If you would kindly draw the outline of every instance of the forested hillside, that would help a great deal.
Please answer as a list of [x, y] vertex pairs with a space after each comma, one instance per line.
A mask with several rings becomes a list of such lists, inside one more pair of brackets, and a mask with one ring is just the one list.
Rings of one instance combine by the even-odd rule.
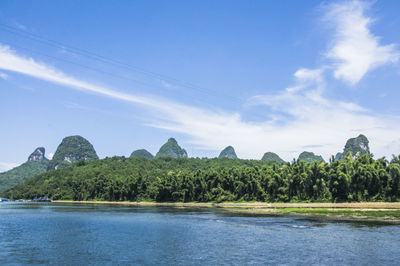
[[343, 160], [334, 160], [329, 163], [321, 162], [308, 163], [299, 159], [291, 163], [277, 164], [254, 160], [226, 159], [163, 158], [152, 160], [137, 158], [114, 157], [89, 162], [83, 161], [76, 166], [60, 169], [42, 174], [32, 178], [5, 193], [7, 197], [15, 199], [23, 198], [27, 199], [39, 196], [46, 196], [56, 200], [97, 200], [120, 201], [141, 201], [145, 200], [160, 201], [198, 201], [202, 202], [215, 201], [265, 201], [269, 202], [280, 201], [286, 202], [292, 201], [397, 201], [400, 197], [400, 158], [394, 158], [390, 163], [384, 159], [374, 160], [371, 155], [365, 155], [354, 159], [350, 155]]
[[26, 162], [6, 172], [0, 173], [0, 192], [4, 192], [5, 190], [9, 189], [18, 184], [22, 183], [29, 178], [45, 172], [49, 164], [49, 160], [45, 156], [45, 148], [41, 147], [35, 149], [35, 150], [28, 158]]

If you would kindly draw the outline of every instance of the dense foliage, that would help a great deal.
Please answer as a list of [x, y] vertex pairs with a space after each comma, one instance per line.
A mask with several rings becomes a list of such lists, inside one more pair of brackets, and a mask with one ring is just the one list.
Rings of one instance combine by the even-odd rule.
[[90, 162], [82, 161], [75, 166], [44, 173], [28, 180], [23, 184], [17, 186], [5, 193], [7, 197], [15, 199], [23, 198], [27, 199], [39, 196], [45, 196], [53, 199], [78, 200], [137, 201], [149, 200], [156, 201], [177, 201], [181, 202], [196, 201], [202, 202], [215, 201], [265, 201], [269, 202], [280, 201], [286, 202], [291, 201], [397, 201], [400, 196], [400, 158], [393, 159], [390, 163], [384, 159], [374, 160], [369, 154], [354, 159], [350, 156], [340, 161], [332, 159], [330, 163], [320, 162], [309, 163], [299, 160], [283, 164], [269, 164], [263, 161], [253, 160], [227, 159], [175, 159], [167, 158], [151, 160], [134, 158], [116, 157], [103, 159]]
[[270, 152], [266, 152], [263, 156], [261, 160], [264, 161], [269, 162], [284, 163], [285, 161], [279, 157], [276, 153]]
[[22, 183], [29, 178], [45, 172], [49, 164], [49, 160], [46, 159], [38, 161], [28, 161], [19, 166], [12, 169], [6, 172], [0, 173], [0, 192], [4, 192], [5, 190], [9, 189], [18, 184]]
[[71, 163], [76, 162], [80, 160], [92, 160], [99, 159], [94, 148], [91, 143], [84, 138], [80, 136], [70, 136], [63, 139], [61, 143], [58, 147], [48, 167], [48, 170], [52, 170], [64, 167], [67, 167], [71, 165]]
[[186, 150], [180, 147], [177, 142], [174, 138], [170, 138], [164, 145], [162, 145], [160, 149], [157, 153], [155, 157], [156, 158], [187, 158], [188, 156]]

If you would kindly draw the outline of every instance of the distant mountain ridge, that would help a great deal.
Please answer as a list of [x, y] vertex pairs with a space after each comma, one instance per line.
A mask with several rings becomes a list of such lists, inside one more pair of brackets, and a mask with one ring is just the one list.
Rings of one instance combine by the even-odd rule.
[[72, 165], [75, 162], [82, 160], [86, 161], [91, 160], [98, 159], [96, 152], [91, 144], [84, 138], [80, 136], [70, 136], [64, 138], [58, 148], [52, 160], [47, 159], [45, 156], [45, 147], [37, 147], [29, 156], [27, 161], [19, 166], [0, 174], [0, 193], [14, 186], [23, 182], [29, 178], [45, 172]]
[[[0, 193], [16, 185], [23, 182], [30, 177], [49, 171], [65, 167], [72, 166], [80, 161], [87, 161], [99, 159], [93, 146], [88, 140], [80, 136], [69, 136], [64, 138], [58, 147], [52, 160], [48, 160], [45, 156], [45, 148], [41, 147], [36, 148], [29, 156], [27, 161], [21, 165], [6, 172], [0, 173]], [[161, 146], [155, 157], [145, 149], [134, 150], [129, 157], [133, 158], [145, 158], [150, 160], [156, 158], [189, 158], [186, 150], [179, 146], [178, 142], [173, 138], [169, 138], [167, 142]], [[335, 159], [343, 160], [348, 154], [352, 154], [353, 158], [371, 153], [369, 147], [369, 142], [366, 136], [360, 134], [358, 137], [347, 139], [343, 152], [336, 154]], [[298, 160], [304, 161], [310, 163], [315, 162], [325, 162], [321, 155], [316, 155], [312, 152], [304, 151], [299, 155]], [[232, 146], [228, 146], [219, 153], [218, 158], [227, 158], [234, 159], [238, 158], [234, 149]], [[276, 153], [270, 152], [266, 152], [260, 160], [270, 162], [284, 163], [285, 161], [279, 157]]]

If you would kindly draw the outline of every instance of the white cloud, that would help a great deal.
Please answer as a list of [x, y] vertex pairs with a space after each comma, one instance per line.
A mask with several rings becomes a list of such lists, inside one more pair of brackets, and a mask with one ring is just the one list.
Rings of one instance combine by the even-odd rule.
[[[375, 115], [356, 103], [331, 100], [323, 96], [325, 85], [322, 69], [303, 69], [295, 73], [296, 82], [294, 87], [299, 87], [303, 89], [294, 91], [286, 90], [274, 95], [261, 95], [251, 98], [248, 105], [263, 105], [267, 106], [272, 119], [262, 122], [253, 123], [244, 121], [240, 114], [218, 113], [195, 108], [189, 111], [185, 110], [172, 114], [165, 121], [153, 124], [153, 126], [190, 135], [192, 143], [202, 148], [212, 150], [216, 148], [220, 149], [230, 144], [234, 146], [238, 154], [243, 158], [261, 158], [262, 154], [267, 151], [277, 152], [287, 160], [291, 160], [307, 147], [312, 147], [312, 151], [323, 155], [327, 160], [331, 154], [342, 151], [346, 140], [359, 134], [366, 134], [371, 141], [371, 147], [376, 156], [381, 156], [400, 153], [396, 146], [390, 147], [386, 145], [389, 141], [398, 139], [400, 117]], [[275, 119], [278, 113], [280, 118]]]
[[[355, 103], [329, 99], [324, 96], [327, 85], [324, 78], [331, 66], [325, 66], [314, 69], [300, 68], [294, 75], [295, 81], [294, 85], [274, 95], [260, 95], [249, 99], [249, 106], [254, 105], [264, 106], [269, 119], [261, 122], [250, 122], [243, 119], [240, 113], [225, 112], [189, 106], [153, 96], [146, 97], [123, 93], [76, 78], [32, 59], [19, 56], [8, 47], [0, 46], [0, 69], [16, 72], [84, 91], [149, 107], [151, 118], [146, 125], [188, 135], [190, 143], [201, 149], [218, 150], [228, 145], [233, 145], [241, 158], [260, 158], [265, 151], [274, 151], [287, 160], [297, 157], [300, 152], [308, 148], [327, 159], [331, 155], [342, 150], [346, 140], [361, 133], [366, 135], [370, 139], [371, 149], [377, 157], [398, 154], [400, 125], [398, 116], [385, 116], [372, 112]], [[332, 49], [328, 52], [329, 57], [335, 59], [334, 71], [336, 77], [355, 84], [370, 70], [388, 62], [397, 61], [394, 46], [380, 46], [377, 38], [370, 33], [368, 27], [370, 20], [363, 15], [365, 5], [356, 1], [332, 5], [327, 18], [335, 24], [337, 32]], [[395, 145], [388, 145], [388, 143], [398, 143]]]
[[18, 166], [20, 164], [15, 163], [1, 162], [0, 163], [0, 173], [3, 172], [7, 171]]
[[5, 80], [9, 79], [8, 78], [8, 75], [5, 73], [0, 72], [0, 78], [1, 78]]
[[[254, 105], [265, 105], [270, 108], [269, 112], [278, 112], [282, 113], [286, 116], [284, 125], [280, 126], [276, 125], [265, 126], [274, 130], [275, 135], [272, 139], [279, 140], [283, 140], [271, 144], [277, 151], [281, 150], [282, 154], [287, 154], [289, 149], [299, 152], [306, 146], [318, 144], [322, 146], [313, 146], [313, 151], [322, 154], [326, 159], [331, 154], [342, 150], [347, 139], [356, 136], [361, 133], [366, 135], [370, 140], [372, 151], [378, 156], [396, 154], [400, 152], [395, 146], [389, 147], [386, 144], [390, 141], [397, 140], [396, 131], [400, 129], [399, 123], [400, 117], [376, 115], [359, 105], [351, 102], [347, 102], [332, 100], [323, 96], [323, 86], [322, 88], [318, 79], [314, 84], [308, 83], [308, 87], [304, 87], [301, 91], [286, 91], [273, 95], [262, 95], [254, 97], [249, 102]], [[296, 74], [297, 80], [297, 86], [303, 86], [302, 82]], [[268, 139], [272, 136], [268, 134]], [[284, 139], [286, 143], [282, 145]], [[293, 156], [293, 152], [289, 157]]]
[[[156, 106], [160, 104], [157, 100], [150, 98], [137, 96], [130, 94], [120, 93], [120, 92], [77, 79], [43, 63], [38, 62], [33, 59], [17, 55], [11, 48], [0, 44], [0, 69], [11, 71], [34, 77], [40, 79], [77, 89], [98, 94], [125, 101], [152, 106]], [[168, 108], [168, 104], [165, 104], [164, 108]]]
[[363, 2], [355, 0], [331, 4], [327, 7], [329, 10], [324, 18], [326, 22], [334, 27], [335, 35], [330, 48], [326, 55], [328, 59], [333, 59], [334, 63], [334, 78], [343, 80], [353, 85], [360, 81], [367, 72], [385, 64], [397, 62], [400, 56], [400, 52], [396, 48], [395, 44], [383, 45], [380, 44], [380, 38], [375, 35], [369, 30], [373, 20], [365, 15], [365, 11], [369, 8], [371, 4], [367, 2]]
[[314, 69], [300, 68], [300, 69], [296, 71], [294, 75], [297, 80], [297, 82], [295, 86], [290, 87], [286, 88], [286, 91], [289, 92], [293, 93], [303, 89], [311, 85], [312, 85], [316, 84], [318, 89], [319, 90], [323, 88], [325, 84], [323, 77], [324, 69], [324, 67], [316, 69]]

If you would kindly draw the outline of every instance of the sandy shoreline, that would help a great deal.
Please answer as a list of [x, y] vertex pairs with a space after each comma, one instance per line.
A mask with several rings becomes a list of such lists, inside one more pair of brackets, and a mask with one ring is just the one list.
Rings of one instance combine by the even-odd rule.
[[355, 209], [389, 209], [400, 210], [400, 202], [367, 202], [345, 203], [268, 203], [260, 202], [238, 203], [233, 202], [221, 203], [202, 203], [198, 202], [194, 203], [166, 202], [126, 202], [104, 201], [68, 201], [58, 200], [52, 202], [61, 203], [69, 203], [92, 204], [114, 204], [121, 205], [144, 206], [153, 206], [198, 207], [213, 207], [236, 208], [248, 208], [259, 209], [257, 208], [265, 209], [272, 208], [270, 209], [279, 208], [332, 208]]

